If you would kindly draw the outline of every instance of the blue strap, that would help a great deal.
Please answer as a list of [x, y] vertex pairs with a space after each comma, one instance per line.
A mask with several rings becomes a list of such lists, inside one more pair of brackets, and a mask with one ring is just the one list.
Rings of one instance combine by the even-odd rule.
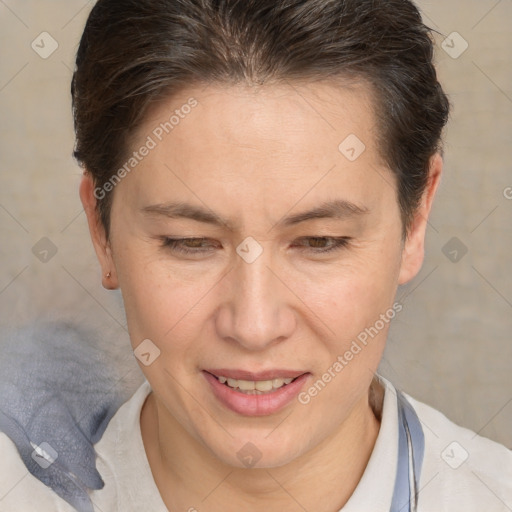
[[417, 493], [419, 489], [419, 484], [424, 454], [424, 434], [418, 417], [412, 406], [407, 400], [401, 391], [397, 390], [398, 418], [398, 462], [392, 503], [390, 512], [412, 512], [416, 511], [417, 505]]

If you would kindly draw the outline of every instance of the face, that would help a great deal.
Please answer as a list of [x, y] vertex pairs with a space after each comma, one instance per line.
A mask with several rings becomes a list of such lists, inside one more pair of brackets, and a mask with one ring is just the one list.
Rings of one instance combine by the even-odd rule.
[[[278, 467], [304, 454], [337, 432], [366, 406], [368, 388], [383, 352], [397, 286], [413, 277], [421, 263], [424, 222], [421, 215], [409, 241], [404, 244], [394, 176], [383, 162], [376, 145], [375, 120], [370, 93], [362, 86], [353, 89], [320, 84], [253, 87], [242, 86], [191, 88], [153, 107], [132, 144], [138, 161], [114, 188], [109, 246], [105, 252], [100, 235], [93, 235], [104, 270], [112, 272], [111, 283], [121, 286], [133, 349], [145, 347], [147, 365], [139, 364], [153, 389], [159, 412], [178, 424], [191, 437], [228, 465], [242, 467], [239, 451], [255, 444], [260, 459], [255, 467]], [[177, 109], [172, 128], [164, 124]], [[91, 204], [87, 215], [94, 216]]]

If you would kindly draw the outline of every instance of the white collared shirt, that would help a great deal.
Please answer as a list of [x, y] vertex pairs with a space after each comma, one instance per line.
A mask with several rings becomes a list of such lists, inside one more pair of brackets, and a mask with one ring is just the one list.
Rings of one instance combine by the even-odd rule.
[[[425, 435], [425, 452], [419, 488], [418, 512], [512, 512], [512, 451], [501, 445], [453, 423], [438, 411], [405, 395], [417, 413]], [[143, 444], [140, 427], [140, 413], [145, 400], [151, 389], [149, 383], [145, 380], [132, 397], [120, 407], [111, 420], [101, 439], [95, 446], [97, 456], [97, 468], [105, 483], [105, 488], [89, 493], [96, 512], [133, 511], [168, 512], [155, 484]], [[359, 483], [341, 512], [389, 512], [393, 494], [398, 455], [398, 418], [396, 390], [390, 382], [380, 377], [385, 390], [380, 430], [368, 464]], [[0, 431], [0, 512], [74, 512], [73, 508], [52, 490], [28, 472], [13, 442]], [[202, 510], [199, 502], [195, 509]]]

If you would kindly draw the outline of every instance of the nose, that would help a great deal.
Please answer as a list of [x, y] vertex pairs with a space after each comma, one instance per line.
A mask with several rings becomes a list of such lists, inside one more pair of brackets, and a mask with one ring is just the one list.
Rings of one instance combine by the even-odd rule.
[[276, 267], [272, 260], [271, 251], [263, 249], [262, 253], [252, 262], [238, 255], [233, 268], [226, 277], [229, 281], [227, 288], [227, 299], [218, 313], [217, 320], [218, 333], [221, 338], [238, 344], [247, 350], [256, 351], [262, 351], [268, 347], [291, 337], [296, 324], [296, 314], [293, 305], [294, 295], [287, 286], [285, 272]]

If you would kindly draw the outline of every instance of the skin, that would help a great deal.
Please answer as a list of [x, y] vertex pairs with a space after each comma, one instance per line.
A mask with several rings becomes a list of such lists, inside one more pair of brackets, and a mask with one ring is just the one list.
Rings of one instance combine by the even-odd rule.
[[[430, 180], [405, 242], [402, 238], [402, 227], [394, 177], [377, 151], [373, 102], [365, 85], [349, 88], [319, 82], [299, 85], [192, 87], [153, 106], [132, 145], [136, 150], [157, 125], [193, 96], [200, 103], [115, 187], [109, 241], [97, 215], [92, 178], [85, 172], [79, 191], [102, 270], [104, 287], [122, 290], [133, 349], [147, 337], [162, 351], [150, 366], [139, 365], [153, 388], [141, 412], [142, 437], [153, 475], [165, 503], [170, 510], [231, 511], [299, 511], [331, 512], [344, 506], [364, 472], [379, 430], [379, 422], [369, 405], [368, 390], [384, 349], [388, 325], [306, 406], [294, 400], [282, 410], [266, 416], [246, 417], [224, 407], [213, 395], [201, 371], [205, 368], [227, 368], [257, 371], [281, 367], [310, 373], [306, 391], [349, 348], [352, 341], [392, 306], [398, 286], [411, 280], [422, 266], [426, 224], [443, 165], [439, 154], [431, 159]], [[208, 209], [236, 225], [234, 231], [194, 221], [142, 213], [144, 207], [179, 199]], [[367, 213], [336, 219], [314, 219], [285, 229], [276, 225], [282, 217], [307, 210], [331, 199], [343, 199], [366, 209]], [[185, 256], [161, 245], [164, 236], [206, 238], [212, 252]], [[356, 134], [367, 147], [352, 163], [337, 148], [349, 134]], [[248, 235], [260, 244], [264, 252], [252, 263], [245, 262], [235, 250]], [[313, 251], [329, 246], [304, 237], [352, 237], [348, 246], [324, 255]], [[253, 468], [244, 467], [236, 453], [249, 441], [261, 452], [261, 458]]]

